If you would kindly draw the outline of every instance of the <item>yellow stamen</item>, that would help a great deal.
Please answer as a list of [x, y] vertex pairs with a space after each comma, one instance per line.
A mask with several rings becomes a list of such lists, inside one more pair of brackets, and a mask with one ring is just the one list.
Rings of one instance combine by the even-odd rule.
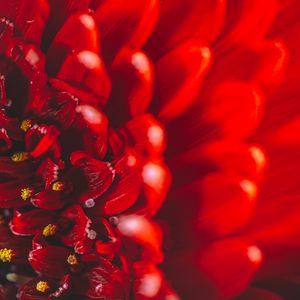
[[75, 255], [69, 255], [67, 259], [68, 264], [72, 265], [76, 265], [78, 262], [78, 261]]
[[48, 282], [44, 281], [39, 281], [36, 286], [36, 290], [43, 293], [47, 291], [50, 288]]
[[47, 237], [51, 236], [55, 234], [57, 230], [57, 226], [52, 224], [48, 224], [43, 230], [43, 234], [46, 238]]
[[0, 249], [0, 261], [5, 262], [11, 262], [11, 260], [14, 254], [13, 255], [13, 250], [5, 248], [4, 249]]
[[31, 188], [27, 187], [25, 188], [23, 188], [20, 193], [21, 198], [25, 201], [29, 199], [33, 194], [33, 190]]
[[18, 152], [16, 153], [11, 156], [11, 160], [15, 162], [21, 162], [26, 160], [29, 159], [30, 156], [29, 153], [25, 152]]
[[52, 188], [53, 191], [60, 191], [64, 190], [65, 186], [65, 183], [60, 181], [56, 181], [58, 182], [53, 183]]
[[33, 124], [31, 120], [27, 119], [24, 119], [26, 120], [23, 120], [20, 126], [20, 129], [24, 131], [25, 132], [26, 132], [31, 128]]

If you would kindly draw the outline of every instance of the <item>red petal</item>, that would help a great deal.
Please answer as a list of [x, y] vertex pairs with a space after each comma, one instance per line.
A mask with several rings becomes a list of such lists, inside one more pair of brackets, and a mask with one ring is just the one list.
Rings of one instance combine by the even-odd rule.
[[128, 238], [134, 241], [143, 247], [143, 253], [145, 261], [160, 262], [162, 259], [162, 255], [160, 247], [161, 245], [161, 234], [159, 229], [156, 224], [153, 223], [145, 217], [136, 215], [127, 215], [119, 218], [119, 222], [117, 226], [118, 229], [123, 236]]
[[126, 144], [126, 140], [124, 136], [118, 131], [115, 130], [111, 127], [110, 127], [108, 132], [109, 144], [112, 151], [115, 157], [117, 157], [121, 156], [124, 152], [127, 145]]
[[114, 176], [114, 171], [109, 164], [95, 159], [80, 151], [72, 153], [70, 158], [72, 165], [82, 170], [86, 181], [87, 186], [87, 190], [80, 197], [80, 201], [84, 203], [87, 199], [96, 199], [102, 195], [111, 186]]
[[164, 151], [166, 144], [166, 134], [163, 125], [155, 119], [152, 115], [148, 114], [144, 114], [134, 118], [125, 124], [124, 129], [125, 130], [121, 130], [127, 137], [129, 145], [131, 142], [135, 147], [139, 148], [143, 152], [148, 153], [155, 156], [160, 154]]
[[50, 158], [46, 158], [41, 164], [38, 169], [36, 173], [37, 176], [42, 176], [45, 183], [45, 188], [48, 189], [49, 189], [54, 181], [58, 180], [58, 176], [59, 166], [53, 162]]
[[154, 265], [140, 266], [137, 264], [135, 267], [135, 277], [134, 288], [136, 295], [136, 300], [157, 299], [163, 299], [163, 295], [159, 293], [161, 291], [163, 284], [163, 279], [162, 272], [157, 268]]
[[202, 46], [204, 45], [195, 40], [189, 40], [165, 55], [155, 64], [156, 78], [156, 88], [158, 100], [154, 104], [155, 111], [158, 112], [158, 116], [166, 122], [171, 120], [184, 112], [195, 100], [200, 88], [202, 80], [210, 65], [211, 61], [211, 54], [209, 48]]
[[108, 120], [105, 114], [102, 112], [97, 108], [90, 105], [80, 105], [76, 108], [76, 112], [81, 115], [83, 119], [85, 124], [83, 125], [88, 125], [91, 130], [95, 133], [101, 135], [107, 131], [108, 127]]
[[234, 143], [223, 140], [222, 141], [209, 143], [205, 145], [201, 144], [188, 151], [173, 156], [171, 161], [167, 161], [172, 171], [177, 184], [184, 184], [199, 178], [203, 174], [217, 168], [228, 173], [245, 177], [254, 180], [260, 180], [266, 169], [268, 159], [265, 151], [259, 145], [253, 145]]
[[225, 296], [229, 298], [235, 296], [248, 286], [249, 282], [253, 277], [260, 266], [262, 259], [262, 253], [257, 247], [247, 240], [239, 239], [229, 239], [227, 240], [221, 240], [213, 243], [201, 254], [199, 264], [200, 262], [200, 268], [214, 283], [220, 292]]
[[[103, 265], [99, 265], [90, 269], [85, 273], [75, 282], [75, 286], [76, 294], [83, 296], [89, 297], [91, 299], [102, 299], [100, 298], [109, 299], [128, 299], [127, 291], [127, 287], [125, 283], [120, 278], [125, 277], [121, 270], [114, 268], [113, 272], [108, 272]], [[101, 288], [98, 288], [100, 284]]]
[[31, 199], [31, 203], [35, 206], [39, 208], [50, 210], [57, 210], [63, 208], [65, 204], [62, 199], [62, 194], [61, 196], [60, 192], [54, 191], [48, 190], [50, 191], [44, 191], [34, 194]]
[[232, 81], [227, 81], [216, 86], [213, 92], [209, 97], [203, 116], [207, 122], [220, 124], [220, 129], [225, 137], [232, 139], [243, 139], [249, 136], [256, 128], [261, 120], [264, 102], [264, 97], [260, 90], [256, 86], [246, 82]]
[[72, 252], [64, 247], [54, 246], [47, 246], [47, 247], [39, 249], [34, 250], [30, 252], [28, 259], [31, 265], [35, 271], [40, 273], [45, 276], [57, 279], [61, 279], [68, 271], [67, 264], [68, 266], [67, 260], [68, 256], [72, 254]]
[[14, 208], [21, 207], [25, 206], [29, 204], [28, 201], [25, 201], [22, 199], [20, 194], [22, 189], [28, 187], [29, 183], [29, 182], [22, 179], [20, 180], [10, 181], [9, 182], [1, 183], [0, 186], [1, 193], [0, 194], [0, 207], [3, 208]]
[[[26, 146], [29, 151], [30, 149], [30, 152], [31, 156], [36, 157], [42, 156], [46, 152], [57, 142], [57, 139], [60, 133], [58, 129], [54, 126], [52, 125], [48, 126], [44, 125], [36, 125], [27, 131], [25, 139]], [[38, 143], [36, 143], [36, 141], [39, 137]]]
[[280, 84], [286, 72], [286, 68], [289, 56], [288, 49], [284, 43], [277, 40], [268, 42], [264, 46], [263, 44], [261, 49], [258, 49], [260, 57], [260, 61], [255, 76], [263, 85], [267, 86], [271, 84]]
[[248, 222], [254, 210], [257, 194], [257, 187], [254, 183], [244, 178], [233, 177], [228, 174], [217, 173], [208, 176], [204, 179], [200, 186], [197, 187], [195, 192], [201, 197], [200, 209], [198, 219], [198, 225], [202, 229], [221, 235], [231, 233], [235, 231]]
[[[50, 75], [53, 76], [57, 73], [64, 61], [67, 54], [71, 54], [72, 52], [89, 51], [96, 53], [99, 53], [99, 47], [98, 34], [96, 26], [93, 17], [87, 14], [75, 14], [70, 17], [57, 34], [47, 54], [47, 68]], [[73, 33], [76, 32], [76, 35]]]
[[45, 71], [45, 58], [43, 52], [38, 48], [33, 45], [19, 42], [20, 41], [16, 39], [11, 41], [6, 50], [6, 56], [16, 64], [27, 78], [29, 85], [29, 98], [34, 97], [39, 92], [41, 88], [45, 86], [47, 77]]
[[[135, 116], [144, 113], [148, 107], [152, 98], [153, 82], [154, 77], [153, 74], [153, 67], [149, 59], [143, 52], [124, 49], [118, 55], [112, 64], [112, 69], [114, 81], [113, 85], [117, 88], [112, 90], [113, 93], [106, 109], [111, 117], [112, 121], [116, 123], [114, 125], [118, 126], [128, 120], [131, 116]], [[119, 107], [116, 113], [115, 107]]]
[[32, 166], [30, 162], [29, 161], [15, 162], [11, 160], [13, 159], [6, 157], [0, 157], [0, 173], [2, 176], [6, 176], [10, 178], [28, 178], [32, 176], [33, 174]]
[[90, 230], [91, 221], [86, 215], [83, 210], [79, 205], [73, 205], [64, 211], [61, 215], [62, 218], [66, 218], [70, 223], [75, 223], [68, 233], [61, 236], [61, 240], [65, 245], [70, 247], [74, 247], [75, 252], [81, 254], [91, 252], [94, 241], [90, 239], [88, 233], [91, 229]]
[[[79, 89], [88, 94], [91, 93], [97, 100], [95, 104], [99, 105], [99, 103], [103, 107], [107, 100], [110, 92], [110, 81], [106, 73], [103, 63], [97, 53], [85, 50], [76, 54], [71, 54], [67, 56], [64, 62], [57, 75], [57, 79], [64, 81], [69, 85], [70, 85], [74, 95], [80, 98], [81, 93], [77, 93], [76, 90]], [[90, 104], [87, 100], [83, 98], [82, 100], [83, 104]]]
[[130, 0], [125, 3], [123, 0], [105, 0], [98, 8], [95, 15], [99, 28], [102, 42], [104, 55], [110, 60], [114, 57], [121, 48], [126, 46], [135, 49], [137, 49], [141, 47], [147, 39], [154, 27], [158, 16], [158, 1], [154, 0], [148, 0], [137, 2], [134, 0]]
[[0, 151], [3, 152], [8, 151], [12, 146], [12, 142], [9, 136], [7, 131], [3, 128], [1, 128], [0, 131], [0, 144], [1, 142]]
[[45, 227], [45, 226], [54, 222], [56, 216], [54, 213], [50, 212], [45, 212], [44, 210], [34, 209], [34, 210], [27, 212], [22, 213], [21, 211], [15, 211], [12, 219], [10, 223], [10, 228], [14, 234], [19, 235], [33, 235]]
[[209, 1], [201, 0], [196, 1], [192, 0], [185, 1], [175, 0], [168, 0], [161, 3], [161, 12], [159, 21], [152, 36], [146, 45], [146, 49], [156, 58], [160, 56], [187, 39], [195, 37], [209, 46], [217, 36], [223, 24], [226, 10], [226, 1], [218, 0]]
[[80, 12], [86, 13], [88, 9], [89, 0], [67, 0], [63, 1], [57, 0], [51, 0], [49, 4], [50, 4], [50, 15], [49, 19], [43, 38], [43, 48], [46, 49], [49, 47], [54, 37], [57, 32], [64, 24], [69, 17], [74, 14]]
[[115, 179], [113, 184], [106, 194], [101, 197], [101, 203], [99, 200], [99, 209], [95, 208], [94, 210], [98, 213], [102, 212], [107, 216], [119, 214], [125, 211], [134, 205], [140, 194], [141, 188], [141, 180], [140, 169], [141, 167], [139, 161], [140, 158], [133, 153], [129, 153], [120, 159], [115, 165], [116, 173]]
[[225, 27], [225, 29], [223, 33], [224, 37], [219, 43], [219, 47], [229, 46], [234, 43], [241, 42], [250, 43], [254, 41], [255, 42], [264, 36], [270, 28], [278, 12], [278, 1], [274, 0], [266, 0], [263, 4], [258, 0], [243, 0], [238, 3], [234, 2], [228, 1], [227, 17]]
[[49, 15], [49, 11], [48, 2], [44, 0], [21, 0], [19, 1], [12, 1], [8, 4], [1, 4], [0, 11], [0, 16], [7, 18], [15, 23], [17, 30], [26, 41], [34, 42], [35, 44], [39, 44]]
[[166, 196], [170, 186], [171, 180], [171, 175], [166, 165], [161, 162], [154, 161], [150, 161], [144, 165], [142, 174], [144, 183], [144, 190], [145, 196], [147, 200], [147, 212], [151, 215], [155, 215], [161, 206]]
[[20, 2], [19, 7], [15, 9], [18, 12], [16, 18], [16, 27], [20, 30], [26, 41], [35, 42], [33, 43], [38, 44], [41, 42], [41, 38], [44, 31], [45, 26], [49, 16], [49, 10], [48, 1], [42, 0], [24, 0]]
[[70, 94], [65, 91], [60, 92], [55, 90], [51, 93], [41, 93], [27, 103], [26, 111], [26, 115], [30, 116], [33, 114], [35, 119], [49, 122], [50, 123], [54, 123], [58, 128], [62, 128], [66, 129], [71, 126], [75, 119], [75, 109], [78, 103], [78, 99], [74, 96]]
[[[65, 297], [69, 294], [71, 285], [70, 282], [70, 276], [66, 275], [61, 281], [60, 283], [43, 277], [35, 278], [27, 282], [19, 288], [18, 294], [18, 298], [22, 300], [45, 300], [53, 298], [62, 300], [67, 298]], [[49, 287], [49, 289], [42, 293], [38, 291], [37, 291], [36, 287], [39, 281], [44, 281], [48, 283]]]
[[13, 250], [14, 255], [12, 258], [12, 262], [15, 263], [27, 263], [28, 253], [31, 248], [31, 240], [26, 238], [17, 236], [13, 234], [12, 233], [8, 227], [1, 225], [0, 228], [1, 241], [0, 242], [0, 248], [5, 248]]

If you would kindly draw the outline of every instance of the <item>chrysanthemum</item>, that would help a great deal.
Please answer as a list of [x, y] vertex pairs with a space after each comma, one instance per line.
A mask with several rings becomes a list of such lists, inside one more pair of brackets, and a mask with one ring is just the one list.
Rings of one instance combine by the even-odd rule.
[[[0, 250], [1, 272], [0, 299], [141, 299], [174, 300], [180, 297], [187, 300], [256, 299], [293, 299], [299, 279], [292, 273], [299, 271], [299, 184], [297, 180], [299, 136], [298, 82], [299, 46], [295, 38], [299, 32], [300, 7], [296, 0], [211, 0], [139, 0], [0, 0], [0, 209]], [[154, 217], [162, 205], [170, 184], [170, 173], [164, 161], [164, 152], [173, 177], [173, 186], [157, 222]], [[166, 277], [160, 267], [165, 257], [164, 269]]]

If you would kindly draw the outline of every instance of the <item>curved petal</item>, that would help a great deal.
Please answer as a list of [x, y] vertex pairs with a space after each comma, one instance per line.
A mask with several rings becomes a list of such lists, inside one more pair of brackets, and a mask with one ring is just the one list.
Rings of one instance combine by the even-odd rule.
[[111, 61], [122, 47], [127, 47], [137, 49], [143, 45], [152, 31], [157, 19], [159, 4], [157, 0], [147, 0], [141, 1], [129, 0], [125, 2], [121, 0], [104, 0], [97, 10], [95, 16], [100, 32], [104, 56]]
[[[154, 75], [154, 72], [152, 64], [146, 54], [140, 51], [135, 51], [128, 49], [122, 49], [113, 62], [111, 67], [112, 71], [114, 89], [112, 90], [112, 94], [107, 106], [106, 105], [106, 110], [111, 120], [115, 126], [119, 126], [129, 119], [131, 116], [135, 116], [144, 113], [148, 107], [152, 99]], [[115, 107], [119, 107], [120, 108], [116, 111]]]
[[[94, 104], [104, 106], [109, 96], [111, 87], [110, 81], [105, 69], [103, 63], [97, 53], [86, 50], [75, 54], [73, 53], [67, 56], [57, 75], [57, 79], [65, 82], [65, 89], [74, 95], [81, 99], [82, 104]], [[83, 93], [87, 95], [92, 94], [89, 98], [94, 98], [96, 103], [89, 103], [89, 101], [82, 96]], [[69, 88], [66, 88], [68, 84]]]
[[185, 40], [192, 38], [198, 38], [203, 44], [210, 45], [215, 40], [219, 33], [223, 24], [226, 11], [227, 1], [221, 0], [211, 0], [213, 1], [200, 0], [196, 1], [192, 0], [185, 1], [177, 0], [166, 0], [161, 3], [161, 12], [159, 21], [152, 35], [146, 45], [147, 52], [149, 52], [155, 59], [169, 51]]
[[30, 263], [34, 270], [38, 272], [47, 277], [55, 279], [61, 279], [68, 271], [68, 264], [67, 262], [68, 256], [72, 254], [72, 252], [66, 248], [57, 246], [46, 246], [46, 247], [34, 250], [29, 253], [28, 259]]
[[203, 78], [210, 66], [212, 58], [210, 50], [201, 43], [196, 40], [190, 40], [181, 44], [157, 61], [155, 65], [156, 78], [155, 83], [155, 87], [157, 100], [153, 104], [153, 109], [164, 122], [168, 122], [184, 112], [196, 99], [197, 94], [199, 91]]
[[[99, 53], [99, 46], [98, 33], [95, 22], [92, 16], [87, 14], [79, 13], [78, 14], [72, 15], [67, 21], [56, 35], [47, 53], [47, 70], [51, 76], [55, 76], [62, 65], [67, 55], [72, 53], [72, 51], [78, 52], [85, 51], [90, 51], [95, 53]], [[76, 35], [73, 33], [76, 32]]]
[[221, 293], [222, 294], [227, 297], [232, 297], [237, 295], [246, 288], [249, 282], [253, 277], [262, 263], [262, 254], [259, 248], [249, 241], [241, 239], [226, 239], [224, 240], [216, 241], [206, 248], [201, 254], [199, 258], [199, 267], [210, 278]]
[[45, 212], [44, 210], [34, 209], [34, 210], [27, 212], [15, 211], [12, 219], [10, 223], [10, 228], [13, 233], [17, 235], [33, 235], [43, 228], [47, 225], [53, 223], [56, 217], [56, 214], [51, 212]]

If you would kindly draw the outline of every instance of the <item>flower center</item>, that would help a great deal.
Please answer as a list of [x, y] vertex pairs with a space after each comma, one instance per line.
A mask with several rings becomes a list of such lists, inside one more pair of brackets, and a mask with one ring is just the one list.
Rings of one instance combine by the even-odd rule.
[[46, 238], [47, 237], [54, 235], [57, 231], [57, 226], [52, 224], [48, 224], [43, 230], [43, 234]]
[[79, 262], [78, 261], [75, 255], [69, 255], [67, 259], [68, 264], [71, 265], [75, 265]]
[[26, 160], [29, 159], [30, 156], [29, 153], [25, 152], [18, 152], [16, 153], [11, 156], [11, 160], [15, 162], [21, 162]]
[[0, 261], [5, 262], [11, 262], [11, 260], [14, 255], [13, 250], [5, 248], [4, 249], [0, 249]]
[[29, 199], [29, 197], [30, 199], [33, 193], [33, 190], [31, 188], [27, 187], [25, 188], [23, 188], [20, 193], [21, 198], [25, 201]]
[[50, 288], [48, 282], [44, 281], [39, 281], [36, 286], [36, 290], [43, 293], [47, 291]]

